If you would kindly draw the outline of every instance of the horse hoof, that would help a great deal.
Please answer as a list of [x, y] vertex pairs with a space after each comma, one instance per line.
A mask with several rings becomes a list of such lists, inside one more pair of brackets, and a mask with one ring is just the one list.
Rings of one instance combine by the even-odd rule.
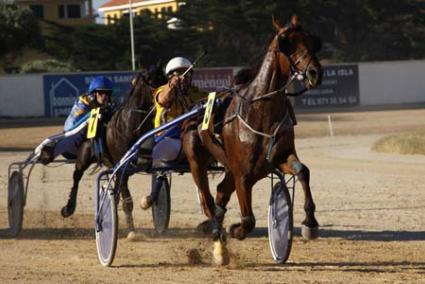
[[196, 226], [198, 227], [196, 229], [200, 234], [207, 235], [211, 235], [212, 233], [212, 221], [208, 220], [206, 220]]
[[72, 215], [73, 215], [75, 208], [74, 209], [70, 209], [66, 206], [64, 206], [61, 210], [61, 214], [63, 218], [67, 218], [71, 216]]
[[203, 264], [202, 257], [198, 249], [192, 249], [187, 252], [188, 264], [192, 265], [196, 265]]
[[130, 231], [127, 236], [127, 238], [126, 236], [127, 241], [132, 242], [141, 241], [145, 239], [143, 235], [139, 234], [138, 234], [134, 231]]
[[219, 240], [214, 242], [214, 249], [213, 253], [214, 259], [214, 263], [217, 265], [222, 265], [220, 266], [228, 265], [230, 262], [230, 258], [229, 253], [226, 246], [225, 247], [225, 243]]
[[140, 202], [140, 205], [141, 209], [145, 210], [149, 209], [152, 205], [152, 201], [150, 196], [146, 196], [142, 197], [142, 198]]
[[233, 224], [227, 228], [227, 232], [231, 237], [236, 239], [241, 240], [245, 239], [246, 236], [241, 229], [241, 224], [239, 223], [235, 223], [237, 224]]
[[307, 240], [311, 240], [316, 239], [319, 237], [319, 229], [318, 227], [310, 228], [306, 226], [302, 226], [301, 233], [303, 238]]

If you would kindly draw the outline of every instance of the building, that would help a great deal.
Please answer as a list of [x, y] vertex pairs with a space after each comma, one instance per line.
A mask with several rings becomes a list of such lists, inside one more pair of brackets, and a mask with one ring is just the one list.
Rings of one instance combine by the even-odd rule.
[[[132, 0], [132, 9], [134, 15], [139, 15], [146, 10], [148, 10], [159, 17], [164, 13], [168, 13], [177, 11], [178, 5], [177, 0]], [[97, 11], [104, 13], [105, 24], [112, 24], [118, 19], [124, 16], [128, 16], [130, 7], [129, 0], [110, 0], [110, 1], [101, 6]]]
[[44, 22], [53, 22], [59, 24], [70, 26], [93, 23], [95, 22], [93, 15], [93, 7], [92, 0], [15, 0], [16, 4], [28, 6], [31, 9], [37, 18], [44, 20]]
[[[40, 19], [39, 22], [42, 34], [46, 36], [58, 31], [58, 26], [75, 26], [93, 23], [95, 23], [95, 18], [93, 15], [93, 11], [92, 0], [9, 0], [8, 3], [14, 3], [21, 6], [25, 6], [30, 8], [36, 17]], [[52, 56], [42, 51], [31, 48], [23, 48], [6, 54], [0, 58], [0, 74], [5, 73], [14, 73], [18, 72], [24, 64], [38, 60], [54, 59]]]

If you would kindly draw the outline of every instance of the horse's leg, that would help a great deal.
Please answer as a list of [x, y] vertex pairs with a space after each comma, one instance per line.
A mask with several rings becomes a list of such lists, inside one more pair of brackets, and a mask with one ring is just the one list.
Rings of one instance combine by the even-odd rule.
[[306, 216], [302, 223], [304, 226], [302, 230], [302, 234], [304, 238], [309, 239], [313, 239], [317, 238], [319, 233], [318, 229], [319, 225], [315, 217], [315, 211], [316, 207], [313, 199], [310, 187], [310, 171], [308, 167], [300, 162], [296, 156], [293, 154], [288, 157], [287, 162], [280, 165], [279, 167], [282, 172], [292, 174], [296, 176], [302, 187], [304, 192], [305, 198], [304, 208]]
[[84, 173], [92, 162], [92, 158], [91, 147], [90, 143], [83, 143], [78, 150], [77, 154], [77, 158], [75, 164], [75, 168], [73, 174], [73, 183], [67, 204], [61, 209], [61, 215], [65, 218], [69, 217], [74, 213], [76, 206], [76, 202], [78, 190], [78, 186], [81, 179]]
[[236, 191], [240, 208], [241, 214], [241, 223], [232, 224], [229, 230], [232, 238], [236, 238], [242, 241], [250, 231], [251, 232], [255, 227], [256, 222], [255, 217], [252, 210], [252, 188], [253, 184], [248, 177], [244, 176], [235, 177], [235, 181]]
[[214, 249], [213, 253], [214, 259], [217, 264], [224, 265], [228, 264], [230, 260], [228, 251], [226, 245], [226, 239], [222, 224], [226, 211], [225, 207], [229, 201], [232, 193], [236, 187], [239, 202], [242, 216], [241, 219], [241, 223], [235, 224], [230, 227], [230, 233], [231, 237], [241, 240], [245, 238], [247, 233], [251, 231], [255, 226], [255, 218], [252, 212], [251, 201], [251, 195], [252, 185], [247, 182], [245, 178], [239, 177], [234, 178], [232, 174], [228, 172], [223, 180], [219, 185], [217, 189], [217, 195], [215, 215], [213, 225], [213, 231]]
[[210, 191], [207, 173], [208, 165], [210, 158], [209, 154], [202, 145], [200, 139], [196, 130], [189, 130], [183, 135], [182, 140], [183, 150], [189, 163], [193, 179], [200, 193], [200, 201], [205, 215], [206, 215], [208, 219], [197, 226], [199, 230], [205, 233], [209, 233], [211, 230], [211, 221], [213, 218], [215, 213], [214, 206], [214, 200]]
[[226, 172], [224, 179], [219, 183], [217, 187], [216, 200], [216, 212], [215, 216], [214, 216], [217, 223], [216, 226], [218, 227], [214, 230], [221, 230], [224, 218], [224, 216], [227, 210], [226, 207], [228, 203], [230, 200], [231, 194], [234, 192], [235, 188], [235, 184], [233, 176], [230, 172]]
[[122, 206], [125, 216], [128, 232], [127, 239], [132, 240], [134, 240], [136, 236], [133, 217], [132, 215], [133, 207], [133, 202], [128, 186], [128, 182], [129, 176], [126, 174], [124, 174], [121, 181], [120, 185], [120, 189], [122, 200]]
[[204, 146], [215, 159], [223, 165], [226, 169], [226, 170], [229, 169], [228, 162], [223, 146], [220, 143], [210, 131], [211, 130], [198, 130], [199, 136], [201, 140], [201, 142]]

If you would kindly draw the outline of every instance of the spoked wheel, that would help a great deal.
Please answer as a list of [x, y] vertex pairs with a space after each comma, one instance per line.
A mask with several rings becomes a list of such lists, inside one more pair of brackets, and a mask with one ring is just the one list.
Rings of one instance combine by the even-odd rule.
[[96, 243], [99, 262], [104, 266], [110, 266], [114, 259], [117, 245], [118, 229], [117, 207], [117, 203], [114, 192], [110, 186], [98, 186], [97, 192], [96, 217]]
[[155, 231], [159, 234], [163, 234], [168, 229], [170, 218], [171, 205], [170, 194], [170, 187], [166, 176], [158, 176], [152, 175], [152, 186], [155, 186], [155, 182], [159, 183], [158, 188], [158, 194], [156, 200], [152, 205], [152, 214], [154, 226]]
[[269, 242], [273, 258], [278, 263], [285, 263], [289, 256], [291, 251], [293, 236], [293, 213], [291, 199], [289, 192], [285, 184], [278, 182], [273, 187], [268, 213], [268, 226]]
[[23, 220], [24, 202], [25, 204], [24, 197], [24, 185], [23, 180], [22, 173], [18, 171], [13, 171], [9, 179], [8, 188], [8, 209], [9, 229], [9, 233], [11, 237], [17, 237], [22, 229]]

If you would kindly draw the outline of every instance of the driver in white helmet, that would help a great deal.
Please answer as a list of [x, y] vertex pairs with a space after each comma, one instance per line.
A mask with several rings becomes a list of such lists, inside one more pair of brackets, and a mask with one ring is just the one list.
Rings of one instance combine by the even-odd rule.
[[[170, 60], [166, 66], [166, 73], [168, 81], [165, 85], [161, 86], [154, 91], [154, 103], [156, 108], [156, 112], [154, 122], [154, 127], [157, 128], [162, 124], [168, 122], [187, 111], [191, 105], [198, 101], [207, 97], [207, 93], [202, 91], [191, 85], [192, 81], [193, 69], [185, 73], [192, 64], [189, 60], [183, 57], [175, 57]], [[167, 143], [174, 139], [180, 139], [180, 125], [176, 125], [160, 134], [155, 139], [155, 146], [160, 148], [161, 143]], [[149, 195], [142, 197], [140, 205], [142, 209], [148, 209], [157, 198], [160, 184], [156, 180]], [[177, 155], [180, 151], [179, 147], [174, 148], [171, 143], [166, 145], [174, 150]], [[173, 151], [169, 149], [163, 152], [169, 153]], [[171, 138], [166, 141], [166, 139], [160, 140], [164, 137]], [[152, 155], [155, 156], [155, 147]]]
[[167, 63], [165, 71], [168, 79], [168, 83], [156, 89], [154, 93], [154, 100], [156, 109], [156, 113], [154, 123], [155, 128], [160, 126], [162, 124], [171, 120], [187, 111], [192, 104], [207, 96], [207, 93], [201, 92], [195, 87], [191, 85], [192, 81], [193, 69], [188, 72], [183, 76], [185, 72], [192, 64], [187, 58], [181, 57], [174, 57]]

